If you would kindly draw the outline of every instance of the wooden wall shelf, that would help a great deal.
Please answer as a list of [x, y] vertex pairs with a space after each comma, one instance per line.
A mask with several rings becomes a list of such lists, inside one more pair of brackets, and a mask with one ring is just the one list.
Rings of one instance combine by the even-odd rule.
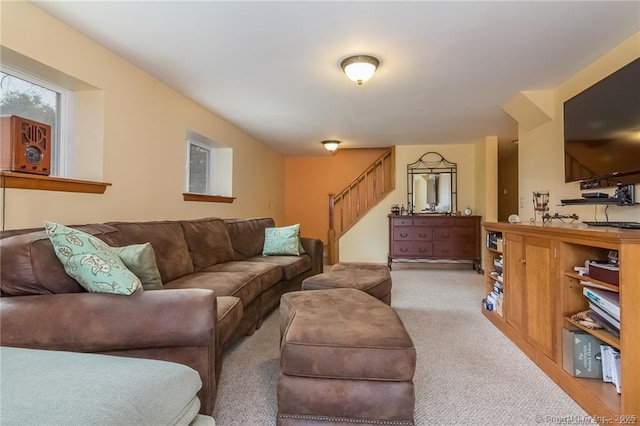
[[7, 188], [70, 192], [103, 194], [107, 187], [112, 185], [111, 183], [81, 180], [16, 172], [4, 171], [0, 171], [0, 187]]
[[224, 203], [232, 203], [237, 197], [231, 197], [216, 195], [199, 194], [191, 193], [183, 193], [183, 200], [186, 201], [209, 202]]

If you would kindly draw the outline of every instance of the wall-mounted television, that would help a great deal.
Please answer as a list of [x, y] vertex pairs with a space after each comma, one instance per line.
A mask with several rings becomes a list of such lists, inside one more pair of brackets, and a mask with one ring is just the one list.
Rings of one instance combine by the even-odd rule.
[[564, 104], [564, 132], [565, 182], [584, 181], [587, 187], [601, 187], [640, 183], [640, 57], [568, 100]]

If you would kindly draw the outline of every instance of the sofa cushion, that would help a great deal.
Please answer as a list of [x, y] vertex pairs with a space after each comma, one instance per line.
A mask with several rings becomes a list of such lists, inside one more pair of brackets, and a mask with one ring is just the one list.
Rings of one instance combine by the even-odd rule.
[[52, 222], [45, 222], [45, 229], [54, 249], [55, 253], [63, 264], [65, 271], [90, 292], [129, 295], [143, 288], [139, 278], [128, 269], [112, 248], [101, 240], [85, 232]]
[[274, 255], [294, 255], [296, 256], [300, 254], [299, 247], [301, 245], [299, 236], [300, 230], [300, 224], [296, 224], [291, 226], [267, 228], [265, 230], [265, 239], [262, 254], [263, 256]]
[[113, 222], [109, 224], [119, 230], [117, 245], [122, 246], [134, 244], [142, 244], [148, 242], [153, 246], [159, 272], [163, 283], [165, 283], [194, 272], [193, 264], [181, 224], [176, 221], [153, 221], [151, 222]]
[[287, 281], [311, 269], [312, 263], [310, 256], [306, 255], [294, 256], [256, 256], [246, 259], [247, 262], [254, 262], [258, 263], [262, 262], [279, 265], [282, 268], [283, 276]]
[[233, 249], [229, 233], [222, 219], [212, 218], [197, 220], [181, 221], [185, 236], [194, 266], [196, 272], [216, 264], [234, 260]]
[[164, 424], [189, 425], [197, 415], [201, 403], [195, 394], [201, 388], [202, 382], [197, 372], [190, 367], [172, 362], [94, 354], [1, 347], [2, 396], [0, 403], [3, 424], [23, 424], [78, 425], [101, 424], [124, 425], [153, 425]]
[[241, 321], [243, 313], [243, 308], [242, 303], [239, 298], [231, 296], [221, 296], [216, 297], [217, 307], [217, 326], [216, 331], [218, 339], [218, 344], [224, 347], [229, 341], [234, 332], [238, 327]]
[[261, 292], [259, 279], [255, 274], [248, 272], [218, 272], [214, 273], [204, 272], [197, 272], [163, 284], [165, 289], [195, 288], [210, 289], [215, 291], [216, 296], [234, 296], [240, 298], [244, 307], [254, 300]]
[[144, 290], [157, 290], [163, 288], [161, 278], [156, 263], [154, 250], [149, 242], [144, 244], [137, 244], [121, 247], [111, 247], [128, 269], [136, 275], [141, 281]]
[[[0, 283], [2, 295], [11, 295], [9, 296], [87, 292], [80, 284], [66, 273], [62, 264], [55, 254], [51, 242], [43, 229], [21, 234], [16, 234], [0, 239]], [[113, 240], [107, 236], [118, 233], [116, 229], [107, 225], [85, 225], [76, 228], [96, 236], [108, 242]]]
[[228, 229], [234, 252], [234, 260], [243, 260], [249, 257], [261, 255], [264, 244], [264, 232], [266, 228], [275, 226], [273, 218], [254, 218], [252, 219], [225, 219], [224, 222]]
[[204, 270], [201, 272], [249, 272], [254, 274], [260, 284], [260, 290], [262, 292], [276, 284], [283, 278], [283, 270], [278, 264], [263, 262], [233, 261], [215, 265]]

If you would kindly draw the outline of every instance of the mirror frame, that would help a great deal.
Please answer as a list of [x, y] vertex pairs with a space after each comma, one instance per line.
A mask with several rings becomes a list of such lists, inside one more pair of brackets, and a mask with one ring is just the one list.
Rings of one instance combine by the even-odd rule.
[[457, 163], [453, 163], [447, 160], [440, 154], [436, 152], [431, 151], [425, 153], [416, 161], [407, 165], [407, 205], [409, 214], [420, 214], [420, 212], [415, 212], [413, 203], [414, 201], [414, 175], [451, 173], [451, 213], [455, 214], [457, 210]]

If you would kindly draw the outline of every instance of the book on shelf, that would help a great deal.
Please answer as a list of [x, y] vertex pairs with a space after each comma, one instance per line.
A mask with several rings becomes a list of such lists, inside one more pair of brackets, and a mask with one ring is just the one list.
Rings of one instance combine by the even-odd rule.
[[579, 283], [584, 286], [592, 287], [601, 289], [608, 290], [608, 287], [585, 280], [579, 280]]
[[592, 303], [605, 311], [619, 321], [620, 319], [619, 294], [616, 292], [603, 290], [585, 286], [583, 289], [583, 293]]
[[600, 340], [582, 330], [562, 328], [563, 348], [563, 368], [569, 373], [575, 377], [590, 378], [602, 378], [603, 374], [601, 358], [601, 347], [605, 344]]
[[603, 382], [613, 383], [616, 387], [617, 393], [621, 394], [621, 383], [620, 360], [620, 352], [608, 345], [601, 345], [600, 349], [601, 351], [602, 375]]
[[620, 329], [620, 321], [619, 321], [603, 309], [596, 305], [590, 302], [589, 307], [592, 312], [602, 318], [605, 323], [615, 328], [619, 331]]

